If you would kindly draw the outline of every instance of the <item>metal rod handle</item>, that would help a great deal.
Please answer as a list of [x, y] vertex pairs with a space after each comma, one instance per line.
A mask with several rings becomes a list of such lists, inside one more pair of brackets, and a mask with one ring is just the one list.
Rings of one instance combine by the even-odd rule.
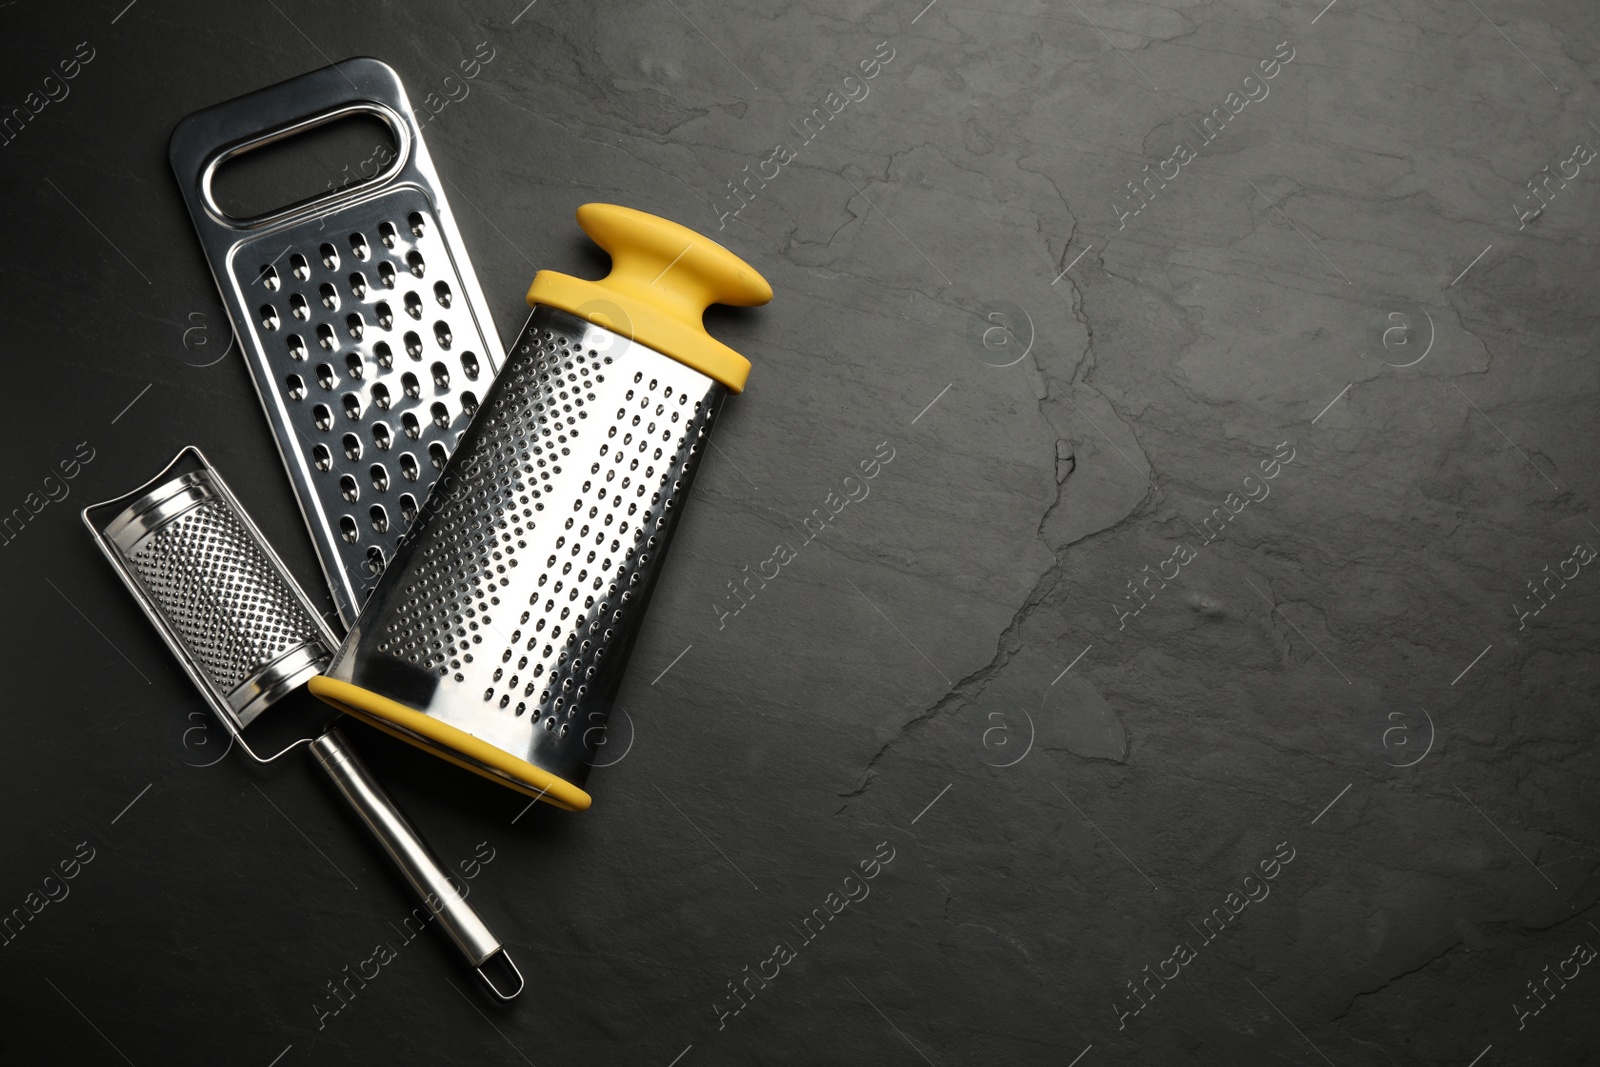
[[[309, 745], [317, 764], [343, 796], [490, 990], [502, 1000], [511, 1000], [523, 990], [523, 979], [499, 940], [467, 902], [436, 857], [370, 773], [338, 728], [331, 728]], [[515, 978], [515, 989], [502, 990], [483, 969], [495, 957]]]

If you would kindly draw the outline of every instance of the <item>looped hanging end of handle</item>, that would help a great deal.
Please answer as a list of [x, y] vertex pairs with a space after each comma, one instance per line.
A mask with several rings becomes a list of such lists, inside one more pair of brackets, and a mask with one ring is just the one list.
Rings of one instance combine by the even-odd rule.
[[[509, 1002], [521, 994], [525, 987], [525, 980], [508, 953], [502, 948], [479, 965], [476, 972], [492, 993], [502, 1001]], [[508, 970], [510, 975], [515, 981], [515, 986], [507, 991], [500, 987], [485, 969], [497, 959], [503, 965], [502, 970]]]

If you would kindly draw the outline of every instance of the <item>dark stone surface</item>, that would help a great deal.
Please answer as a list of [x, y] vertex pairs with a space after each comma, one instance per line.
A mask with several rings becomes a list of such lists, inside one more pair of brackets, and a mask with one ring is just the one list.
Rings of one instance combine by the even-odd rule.
[[[83, 441], [94, 458], [2, 548], [9, 686], [0, 785], [7, 830], [0, 909], [20, 907], [83, 841], [94, 857], [0, 952], [5, 1063], [1074, 1063], [1471, 1064], [1595, 1062], [1597, 973], [1586, 966], [1519, 1028], [1516, 1005], [1596, 930], [1595, 705], [1600, 574], [1586, 566], [1535, 616], [1527, 584], [1600, 537], [1595, 527], [1597, 196], [1593, 164], [1536, 204], [1525, 182], [1595, 141], [1596, 11], [1573, 0], [1481, 5], [1239, 2], [793, 5], [256, 5], [116, 1], [0, 9], [1, 103], [9, 114], [86, 40], [94, 58], [1, 148], [7, 449], [0, 506], [21, 508]], [[510, 1009], [489, 1003], [435, 931], [415, 939], [319, 1031], [320, 988], [396, 933], [414, 902], [303, 760], [261, 771], [219, 751], [198, 699], [85, 535], [74, 511], [143, 481], [186, 442], [204, 447], [308, 585], [316, 572], [282, 472], [165, 159], [169, 131], [187, 112], [352, 54], [385, 58], [420, 102], [482, 41], [495, 57], [425, 128], [504, 337], [513, 335], [536, 267], [596, 276], [605, 266], [571, 221], [580, 202], [621, 201], [713, 233], [771, 279], [771, 307], [711, 315], [712, 330], [756, 363], [748, 393], [730, 403], [623, 690], [627, 756], [591, 778], [592, 812], [524, 811], [523, 799], [356, 726], [352, 737], [447, 862], [492, 849], [472, 897], [528, 970], [533, 989]], [[717, 603], [884, 441], [894, 459], [740, 614], [719, 621]], [[809, 943], [797, 927], [885, 842], [894, 859]], [[883, 43], [889, 59], [809, 143], [799, 124]], [[1294, 55], [1205, 146], [1196, 127], [1266, 59]], [[734, 181], [782, 142], [795, 157], [719, 232]], [[1135, 216], [1124, 183], [1157, 171], [1180, 141], [1198, 150]], [[737, 1016], [727, 983], [763, 966], [781, 942], [795, 955]], [[1138, 1016], [1125, 982], [1180, 968]], [[1136, 617], [1126, 582], [1179, 567]], [[1247, 890], [1265, 893], [1208, 939], [1203, 920]], [[1270, 482], [1244, 481], [1280, 446], [1294, 458]], [[1221, 530], [1212, 512], [1264, 490]]]

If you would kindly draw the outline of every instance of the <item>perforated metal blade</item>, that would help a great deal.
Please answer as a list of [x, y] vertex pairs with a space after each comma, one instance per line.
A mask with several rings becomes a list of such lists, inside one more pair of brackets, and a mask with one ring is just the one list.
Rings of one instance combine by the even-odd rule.
[[[260, 757], [245, 742], [241, 731], [269, 706], [304, 683], [327, 663], [338, 640], [200, 450], [185, 448], [155, 479], [124, 497], [87, 507], [82, 514], [86, 526], [186, 671], [248, 755], [262, 762], [275, 757]], [[96, 517], [119, 505], [123, 509], [102, 526]]]
[[[326, 673], [419, 712], [577, 787], [586, 780], [669, 543], [727, 388], [685, 364], [561, 310], [536, 308], [503, 371], [379, 589]], [[475, 761], [474, 769], [495, 776], [496, 770]]]
[[[171, 161], [278, 444], [343, 622], [351, 625], [503, 361], [499, 339], [400, 80], [391, 67], [359, 57], [190, 115], [172, 135]], [[219, 207], [211, 186], [217, 169], [246, 152], [345, 117], [373, 116], [389, 126], [397, 148], [393, 162], [374, 177], [262, 216], [236, 219]]]

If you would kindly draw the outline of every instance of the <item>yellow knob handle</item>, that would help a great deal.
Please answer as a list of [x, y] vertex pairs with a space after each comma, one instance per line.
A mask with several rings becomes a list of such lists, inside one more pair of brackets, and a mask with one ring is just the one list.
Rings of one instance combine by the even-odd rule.
[[767, 303], [773, 296], [769, 283], [748, 264], [719, 244], [687, 228], [654, 215], [617, 205], [593, 203], [579, 207], [576, 219], [587, 234], [612, 256], [612, 270], [603, 280], [589, 281], [550, 271], [539, 271], [527, 294], [527, 303], [563, 309], [680, 361], [725, 384], [733, 393], [742, 391], [750, 370], [749, 360], [710, 336], [703, 327], [703, 312], [713, 303], [750, 307]]

